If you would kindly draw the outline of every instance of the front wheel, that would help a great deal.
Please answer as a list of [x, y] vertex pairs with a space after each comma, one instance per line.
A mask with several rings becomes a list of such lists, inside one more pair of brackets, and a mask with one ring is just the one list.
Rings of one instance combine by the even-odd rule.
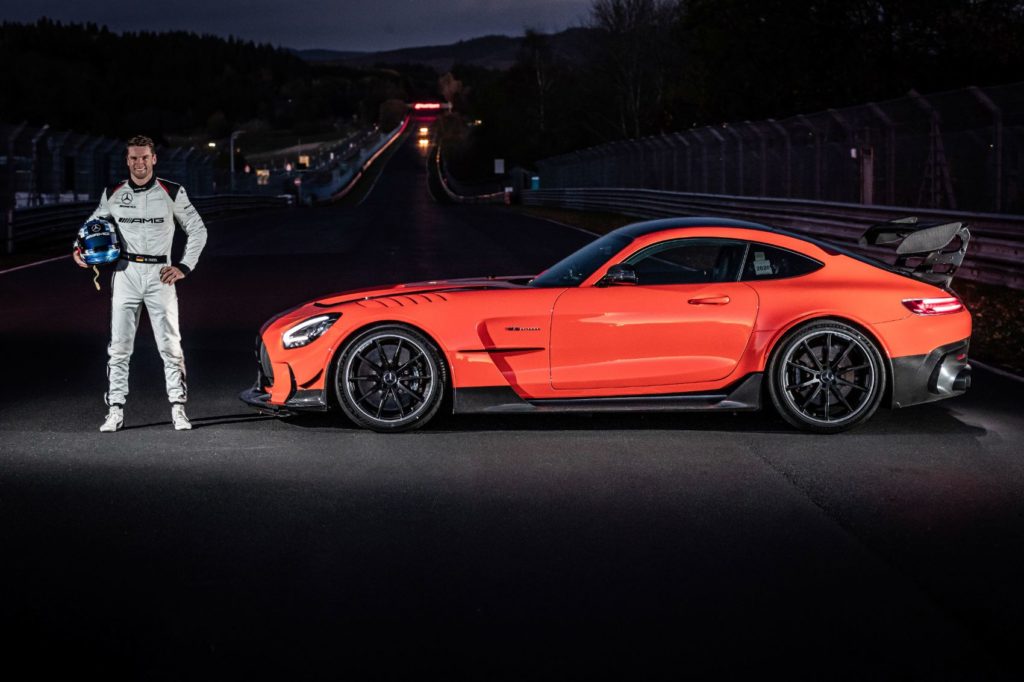
[[334, 376], [335, 391], [342, 410], [356, 424], [380, 432], [396, 432], [412, 430], [423, 426], [436, 414], [442, 402], [448, 381], [447, 367], [436, 346], [422, 334], [404, 326], [388, 326], [369, 329], [346, 343], [335, 365]]
[[768, 370], [768, 387], [773, 404], [781, 416], [789, 423], [801, 429], [818, 433], [836, 433], [850, 428], [868, 419], [879, 406], [884, 391], [886, 372], [882, 357], [874, 342], [852, 326], [836, 321], [820, 321], [804, 325], [787, 334], [773, 353]]

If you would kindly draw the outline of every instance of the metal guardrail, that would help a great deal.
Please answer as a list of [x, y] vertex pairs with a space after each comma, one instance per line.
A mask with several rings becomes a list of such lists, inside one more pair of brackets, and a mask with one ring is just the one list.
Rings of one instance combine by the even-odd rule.
[[404, 134], [412, 117], [406, 116], [401, 123], [389, 132], [383, 134], [372, 144], [366, 148], [361, 149], [357, 157], [359, 165], [352, 168], [343, 176], [339, 180], [338, 185], [329, 190], [327, 200], [331, 202], [339, 201], [349, 194], [357, 185], [364, 175], [377, 160], [382, 155]]
[[[8, 222], [6, 234], [6, 254], [13, 254], [18, 244], [51, 242], [65, 237], [70, 245], [75, 232], [96, 207], [96, 201], [59, 204], [13, 211], [13, 219]], [[236, 212], [292, 206], [292, 196], [273, 197], [250, 195], [216, 195], [192, 198], [192, 202], [205, 219], [213, 218]]]
[[435, 169], [439, 183], [449, 199], [455, 203], [472, 204], [500, 204], [506, 201], [505, 192], [501, 191], [478, 194], [462, 194], [467, 190], [460, 188], [460, 192], [456, 192], [453, 188], [454, 183], [452, 178], [448, 175], [446, 166], [444, 162], [440, 143], [434, 149], [434, 159]]
[[829, 240], [883, 260], [892, 261], [892, 250], [859, 246], [857, 240], [869, 226], [913, 214], [923, 219], [966, 222], [970, 227], [972, 238], [967, 255], [957, 274], [958, 278], [1024, 290], [1024, 216], [987, 213], [973, 213], [904, 207], [852, 204], [801, 200], [671, 192], [639, 189], [588, 188], [525, 190], [521, 196], [523, 205], [557, 207], [576, 210], [612, 212], [644, 218], [693, 215], [717, 216], [761, 222]]

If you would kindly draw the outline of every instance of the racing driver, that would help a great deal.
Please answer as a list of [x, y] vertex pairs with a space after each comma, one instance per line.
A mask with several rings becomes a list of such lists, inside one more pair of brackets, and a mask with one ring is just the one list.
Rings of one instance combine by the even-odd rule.
[[[126, 142], [126, 160], [130, 175], [128, 179], [105, 189], [95, 210], [88, 220], [107, 216], [115, 221], [120, 235], [121, 257], [115, 267], [111, 282], [112, 292], [111, 334], [108, 350], [108, 390], [104, 397], [109, 410], [100, 432], [115, 432], [124, 424], [124, 406], [128, 393], [129, 364], [142, 305], [146, 307], [158, 349], [163, 361], [167, 396], [170, 403], [173, 426], [177, 430], [192, 429], [183, 407], [187, 399], [186, 375], [179, 328], [176, 283], [191, 273], [207, 240], [207, 231], [203, 221], [181, 185], [154, 176], [157, 159], [152, 138], [137, 135]], [[172, 264], [170, 258], [176, 219], [188, 236], [180, 263]], [[79, 266], [87, 267], [77, 247], [72, 255]]]

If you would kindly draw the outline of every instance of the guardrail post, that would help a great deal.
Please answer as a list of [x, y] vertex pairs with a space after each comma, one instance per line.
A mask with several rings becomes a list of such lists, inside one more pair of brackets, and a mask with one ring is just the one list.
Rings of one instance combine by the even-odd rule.
[[881, 120], [886, 129], [886, 164], [885, 168], [886, 180], [886, 194], [885, 203], [892, 205], [896, 203], [895, 181], [896, 169], [896, 163], [895, 124], [885, 111], [876, 103], [870, 102], [867, 107]]
[[[681, 189], [679, 182], [679, 154], [677, 148], [673, 147], [673, 188], [677, 191]], [[677, 132], [673, 134], [673, 139], [677, 140], [684, 145], [687, 159], [687, 181], [689, 184], [690, 149], [690, 145], [682, 133]], [[687, 190], [690, 188], [687, 186]]]
[[726, 130], [733, 135], [736, 140], [738, 157], [737, 168], [737, 178], [738, 184], [736, 194], [740, 195], [744, 195], [744, 149], [742, 137], [735, 127], [726, 125]]
[[[686, 177], [687, 181], [687, 191], [693, 192], [696, 191], [696, 187], [693, 176], [694, 160], [694, 151], [693, 146], [688, 144], [686, 157], [687, 161]], [[682, 134], [683, 138], [692, 133], [692, 131], [687, 131]], [[699, 137], [696, 142], [700, 142]]]
[[5, 250], [8, 255], [14, 253], [14, 207], [13, 194], [3, 193], [1, 210], [0, 222], [2, 222], [5, 239]]
[[39, 159], [38, 150], [38, 143], [46, 134], [50, 124], [44, 124], [32, 139], [31, 143], [32, 159], [29, 194], [29, 205], [41, 200], [38, 190], [39, 185], [38, 172]]
[[584, 149], [579, 153], [580, 163], [580, 167], [577, 176], [579, 179], [576, 184], [581, 185], [585, 184], [592, 186], [595, 180], [595, 158], [596, 154], [593, 149]]
[[128, 173], [125, 147], [123, 141], [113, 138], [105, 140], [101, 147], [102, 163], [101, 175], [102, 179], [96, 199], [104, 191], [107, 185], [117, 182]]
[[212, 166], [214, 159], [213, 155], [206, 153], [201, 153], [197, 156], [196, 163], [192, 165], [193, 170], [191, 175], [189, 181], [196, 192], [203, 191], [216, 191]]
[[14, 232], [13, 209], [13, 203], [12, 205], [3, 206], [3, 216], [4, 228], [6, 239], [5, 250], [8, 255], [13, 254], [14, 250]]
[[160, 160], [159, 167], [163, 167], [160, 173], [162, 177], [167, 177], [183, 184], [187, 183], [186, 176], [185, 164], [181, 161], [180, 156], [183, 148], [177, 147], [159, 150], [157, 155]]
[[14, 245], [14, 233], [13, 212], [16, 201], [15, 199], [16, 193], [15, 141], [25, 127], [26, 123], [21, 123], [8, 135], [5, 172], [6, 179], [4, 191], [0, 199], [0, 220], [3, 224], [5, 240], [5, 249], [7, 254], [13, 253]]
[[874, 205], [874, 148], [870, 145], [860, 147], [857, 155], [860, 181], [860, 203], [866, 205]]
[[931, 208], [938, 208], [941, 202], [941, 194], [944, 190], [950, 209], [956, 209], [956, 200], [953, 191], [949, 166], [946, 157], [941, 132], [941, 118], [938, 111], [921, 95], [917, 91], [912, 89], [908, 94], [922, 110], [929, 114], [930, 121], [929, 146], [929, 152], [919, 198], [920, 203], [927, 188]]
[[725, 166], [726, 168], [725, 157], [725, 138], [712, 127], [709, 126], [705, 128], [712, 136], [718, 140], [719, 144], [720, 185], [720, 194], [727, 194], [726, 177]]
[[54, 196], [54, 203], [60, 203], [60, 195], [63, 189], [64, 171], [69, 141], [74, 138], [71, 132], [57, 132], [50, 136], [47, 146], [50, 160], [50, 169], [48, 183], [50, 190]]
[[1002, 208], [1002, 179], [1003, 171], [1002, 162], [1003, 134], [1002, 111], [985, 93], [975, 86], [968, 88], [978, 101], [992, 114], [993, 122], [993, 140], [990, 146], [994, 154], [995, 193], [993, 210], [998, 213]]
[[[70, 190], [72, 197], [72, 203], [78, 200], [77, 194], [78, 178], [81, 172], [82, 160], [83, 155], [82, 150], [87, 144], [91, 147], [92, 142], [90, 142], [92, 138], [83, 135], [78, 137], [71, 150], [74, 166], [70, 179], [70, 186], [65, 188]], [[68, 174], [65, 169], [65, 178]]]
[[236, 143], [238, 136], [244, 133], [244, 130], [236, 130], [231, 133], [229, 140], [229, 160], [230, 158], [229, 169], [230, 176], [229, 185], [230, 185], [229, 189], [231, 193], [235, 193], [235, 165]]
[[760, 189], [759, 196], [766, 196], [767, 192], [767, 185], [766, 139], [758, 126], [747, 119], [744, 123], [748, 129], [753, 131], [754, 135], [758, 138], [759, 142], [760, 166], [759, 172], [760, 184]]
[[642, 144], [635, 140], [630, 140], [629, 145], [630, 163], [633, 179], [632, 186], [638, 188], [643, 188], [644, 172], [643, 166], [644, 162], [644, 157]]
[[861, 144], [859, 137], [843, 115], [835, 109], [831, 108], [827, 110], [835, 122], [839, 124], [847, 138], [847, 143], [851, 149], [857, 150], [854, 157], [857, 161], [858, 167], [858, 194], [860, 203], [869, 205], [873, 203], [873, 153], [869, 150], [860, 148]]
[[[652, 136], [638, 140], [637, 143], [641, 151], [641, 183], [639, 187], [653, 189], [657, 189], [657, 184], [658, 142], [657, 138]], [[648, 170], [653, 171], [654, 175], [650, 177], [651, 183], [647, 182], [649, 175]]]
[[663, 146], [662, 159], [663, 157], [663, 189], [675, 189], [675, 150], [674, 137], [670, 135], [666, 134], [659, 137]]
[[707, 129], [705, 128], [691, 130], [690, 134], [694, 136], [698, 141], [701, 153], [701, 178], [700, 185], [702, 193], [710, 193], [709, 166], [708, 145], [705, 140], [700, 136], [700, 131]]
[[97, 159], [97, 149], [104, 142], [103, 138], [97, 137], [89, 138], [89, 143], [81, 153], [80, 159], [88, 159], [88, 168], [76, 169], [75, 187], [74, 190], [77, 201], [79, 190], [84, 190], [82, 193], [91, 198], [94, 185], [94, 180], [97, 175], [96, 169]]
[[790, 135], [786, 129], [774, 119], [768, 118], [767, 122], [781, 134], [785, 142], [785, 196], [791, 198], [793, 193], [792, 188], [792, 155]]
[[628, 143], [623, 141], [615, 143], [616, 153], [616, 175], [614, 187], [628, 187], [628, 179], [632, 171], [630, 164], [630, 157], [628, 151]]
[[822, 180], [823, 168], [822, 155], [821, 134], [809, 120], [806, 115], [799, 115], [794, 118], [803, 123], [809, 129], [814, 140], [815, 161], [814, 184], [814, 197], [817, 201], [822, 199]]
[[182, 176], [176, 180], [184, 185], [194, 184], [192, 182], [192, 164], [191, 157], [196, 151], [196, 147], [189, 147], [184, 153], [181, 158]]

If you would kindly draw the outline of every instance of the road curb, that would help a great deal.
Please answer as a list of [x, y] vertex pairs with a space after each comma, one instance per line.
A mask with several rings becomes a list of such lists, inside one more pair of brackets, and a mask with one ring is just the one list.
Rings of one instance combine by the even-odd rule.
[[70, 254], [58, 256], [39, 261], [35, 261], [3, 270], [0, 270], [0, 275], [9, 273], [29, 268], [63, 259], [71, 258]]

